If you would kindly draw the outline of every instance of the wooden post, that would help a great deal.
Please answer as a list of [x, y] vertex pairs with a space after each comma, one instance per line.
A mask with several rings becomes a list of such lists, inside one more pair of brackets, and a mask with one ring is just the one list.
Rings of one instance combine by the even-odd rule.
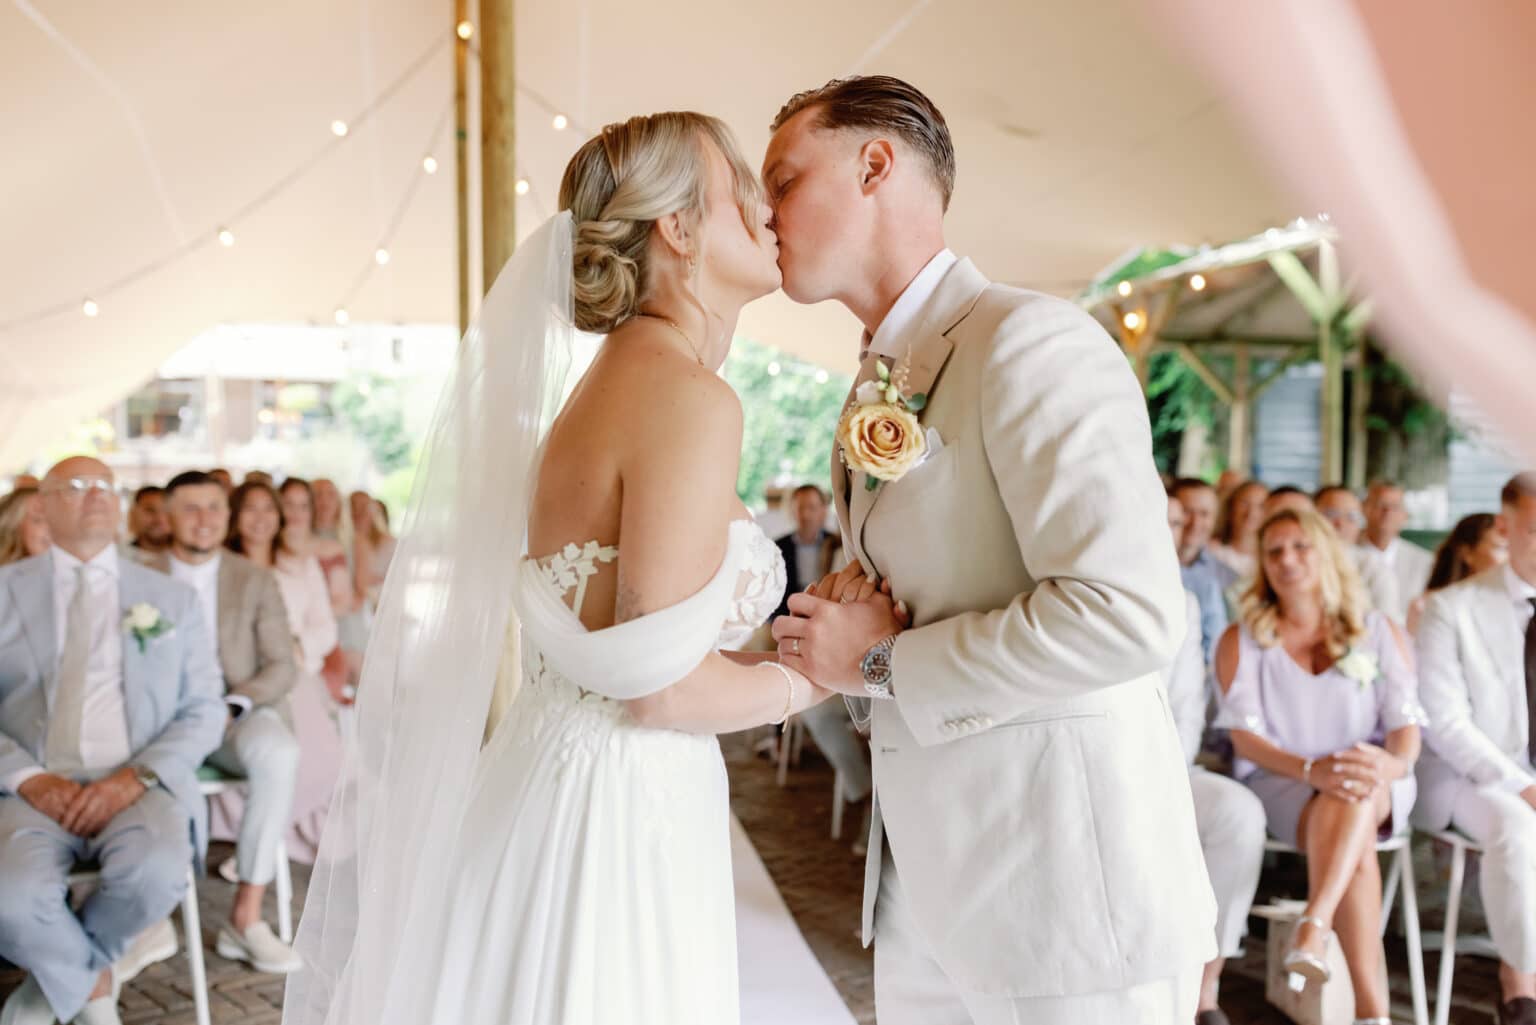
[[1370, 386], [1368, 378], [1368, 360], [1370, 344], [1362, 332], [1355, 347], [1356, 363], [1352, 387], [1352, 402], [1350, 422], [1350, 435], [1351, 439], [1348, 478], [1348, 487], [1358, 492], [1365, 488], [1367, 481], [1369, 434], [1367, 422], [1367, 413], [1370, 400]]
[[479, 0], [479, 22], [481, 82], [481, 168], [483, 281], [487, 291], [509, 257], [516, 242], [515, 219], [515, 101], [516, 97], [514, 32], [515, 8], [514, 0]]
[[458, 319], [460, 338], [468, 331], [471, 306], [471, 290], [469, 252], [469, 219], [467, 82], [469, 41], [457, 36], [457, 27], [469, 19], [469, 0], [454, 0], [454, 25], [455, 37], [454, 78], [455, 162], [457, 217]]
[[1228, 468], [1245, 476], [1251, 473], [1252, 437], [1250, 386], [1251, 382], [1251, 362], [1247, 344], [1239, 343], [1235, 348], [1229, 423]]
[[1321, 432], [1322, 436], [1321, 483], [1325, 485], [1341, 481], [1343, 476], [1343, 408], [1342, 363], [1339, 341], [1335, 336], [1331, 319], [1319, 320], [1318, 356], [1323, 369], [1323, 379], [1321, 389]]

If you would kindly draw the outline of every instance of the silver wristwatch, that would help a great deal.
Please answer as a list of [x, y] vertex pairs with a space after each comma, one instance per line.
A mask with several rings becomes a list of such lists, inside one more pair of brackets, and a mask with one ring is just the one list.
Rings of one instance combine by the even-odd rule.
[[154, 770], [142, 764], [133, 764], [129, 766], [137, 781], [148, 791], [159, 787], [160, 779]]
[[861, 665], [865, 691], [871, 698], [882, 699], [892, 699], [892, 654], [897, 635], [891, 635], [872, 646], [863, 658]]

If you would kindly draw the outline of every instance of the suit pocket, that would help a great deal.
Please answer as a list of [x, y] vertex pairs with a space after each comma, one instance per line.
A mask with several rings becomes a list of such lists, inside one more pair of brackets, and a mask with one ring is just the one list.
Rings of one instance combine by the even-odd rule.
[[947, 443], [945, 446], [898, 480], [882, 485], [884, 491], [874, 509], [873, 515], [901, 508], [945, 490], [954, 479], [960, 445]]

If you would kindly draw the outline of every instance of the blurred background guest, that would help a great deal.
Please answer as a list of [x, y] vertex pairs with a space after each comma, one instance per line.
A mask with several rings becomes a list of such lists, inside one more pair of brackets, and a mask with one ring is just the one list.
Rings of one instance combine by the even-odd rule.
[[1491, 513], [1475, 513], [1462, 518], [1442, 541], [1435, 552], [1433, 567], [1424, 593], [1410, 602], [1406, 624], [1410, 633], [1416, 635], [1430, 594], [1508, 562], [1509, 544], [1496, 515]]
[[799, 593], [822, 579], [834, 569], [833, 561], [839, 542], [826, 528], [828, 503], [825, 493], [815, 484], [802, 484], [789, 496], [796, 528], [776, 540], [785, 563], [787, 581], [786, 594], [775, 615], [788, 615], [788, 595]]
[[1182, 505], [1185, 515], [1185, 524], [1178, 551], [1184, 589], [1194, 594], [1199, 604], [1203, 658], [1208, 662], [1216, 642], [1229, 621], [1224, 593], [1237, 578], [1233, 570], [1217, 561], [1207, 548], [1215, 529], [1218, 507], [1216, 491], [1211, 485], [1197, 478], [1181, 478], [1173, 483], [1170, 495]]
[[[344, 657], [339, 648], [340, 619], [355, 612], [357, 602], [344, 546], [333, 536], [323, 536], [315, 530], [315, 489], [304, 479], [289, 477], [279, 491], [284, 521], [283, 535], [285, 547], [297, 556], [313, 556], [325, 580], [333, 618], [337, 625], [338, 638], [322, 656], [321, 676], [333, 701], [342, 706], [352, 701]], [[335, 505], [339, 510], [339, 496]]]
[[208, 476], [223, 489], [227, 497], [233, 490], [235, 485], [230, 471], [222, 467], [218, 467], [208, 471]]
[[1373, 607], [1391, 614], [1399, 605], [1397, 594], [1397, 579], [1379, 552], [1372, 546], [1360, 544], [1360, 538], [1366, 523], [1361, 503], [1352, 491], [1341, 485], [1329, 485], [1320, 489], [1314, 496], [1314, 505], [1317, 511], [1333, 528], [1351, 559]]
[[164, 488], [154, 485], [146, 485], [135, 492], [128, 514], [129, 555], [142, 562], [145, 555], [156, 555], [168, 551], [171, 543], [169, 518], [165, 506]]
[[38, 488], [19, 488], [0, 500], [0, 567], [46, 552], [52, 543], [47, 519], [44, 514]]
[[1409, 604], [1424, 592], [1433, 566], [1433, 556], [1428, 551], [1401, 538], [1401, 532], [1408, 521], [1403, 488], [1392, 481], [1377, 481], [1370, 486], [1363, 509], [1367, 522], [1365, 534], [1367, 542], [1377, 550], [1397, 581], [1397, 603], [1395, 607], [1382, 609], [1399, 622], [1405, 622]]
[[1222, 499], [1222, 513], [1216, 534], [1208, 547], [1212, 555], [1242, 580], [1250, 579], [1255, 569], [1256, 533], [1262, 518], [1264, 502], [1269, 493], [1268, 488], [1258, 481], [1239, 479], [1230, 481]]

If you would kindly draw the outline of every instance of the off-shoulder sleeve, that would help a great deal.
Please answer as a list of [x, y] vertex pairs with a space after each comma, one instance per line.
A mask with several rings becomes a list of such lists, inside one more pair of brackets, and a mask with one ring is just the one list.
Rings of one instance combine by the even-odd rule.
[[1273, 740], [1264, 707], [1261, 686], [1261, 649], [1251, 641], [1246, 630], [1239, 629], [1239, 660], [1231, 686], [1219, 701], [1217, 714], [1214, 724], [1218, 729], [1240, 730]]
[[1389, 732], [1408, 726], [1428, 726], [1428, 716], [1419, 700], [1416, 668], [1404, 655], [1396, 640], [1390, 623], [1384, 613], [1376, 611], [1370, 614], [1368, 622], [1370, 633], [1378, 659], [1381, 675], [1377, 682], [1378, 716], [1382, 727]]

